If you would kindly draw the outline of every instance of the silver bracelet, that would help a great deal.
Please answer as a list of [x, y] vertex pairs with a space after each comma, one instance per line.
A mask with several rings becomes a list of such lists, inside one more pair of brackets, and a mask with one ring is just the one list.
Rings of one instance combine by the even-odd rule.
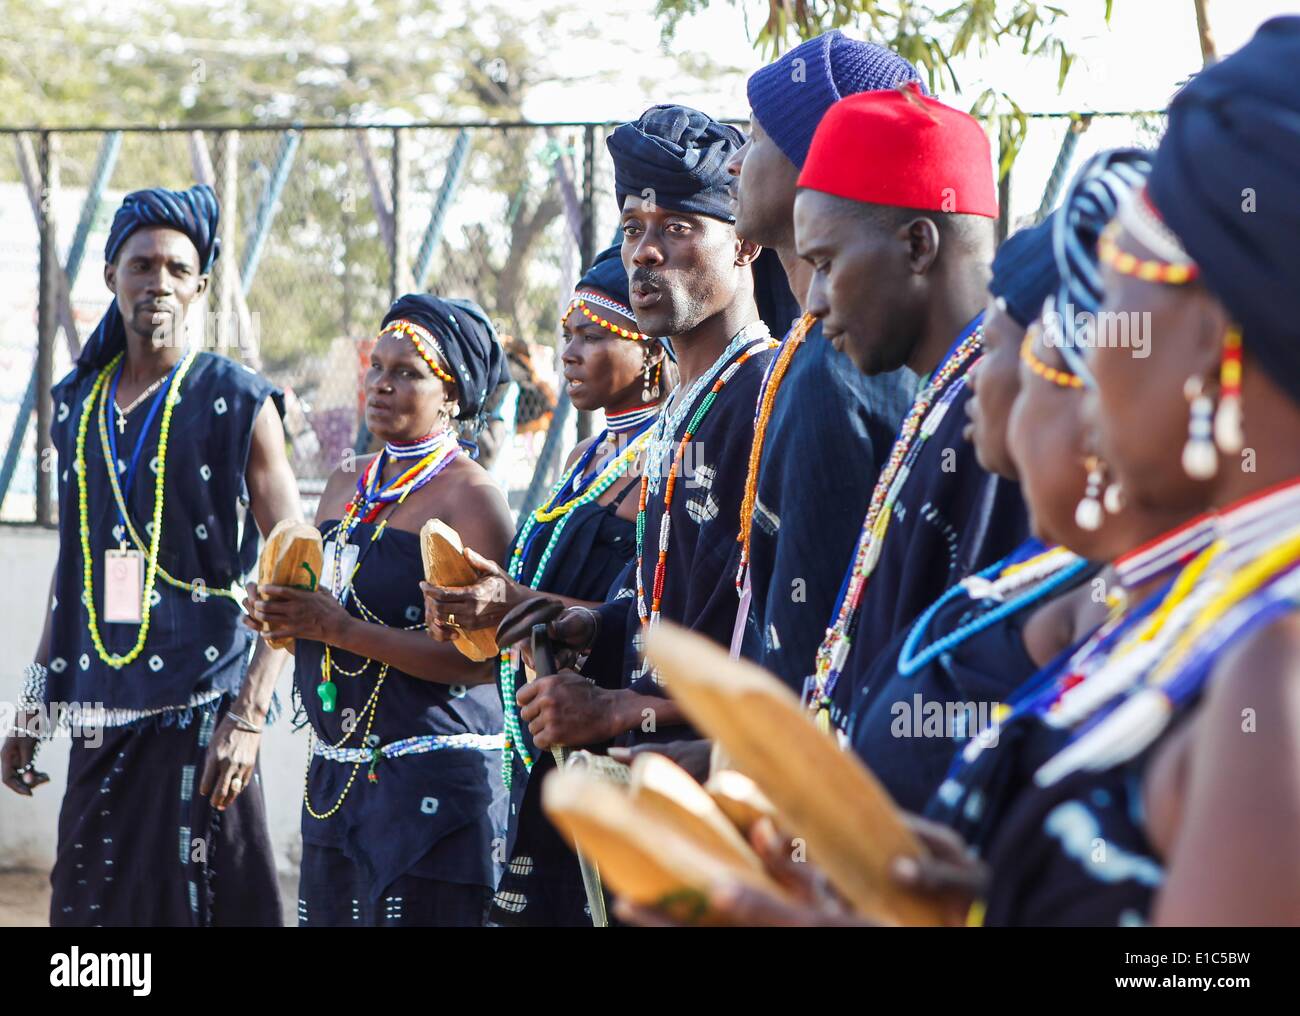
[[24, 671], [24, 683], [19, 699], [19, 708], [25, 711], [36, 711], [44, 708], [46, 697], [46, 685], [48, 670], [45, 666], [39, 663], [34, 662], [27, 665]]
[[231, 710], [227, 710], [227, 716], [234, 721], [237, 727], [244, 732], [259, 733], [263, 732], [263, 728], [255, 724], [241, 715]]

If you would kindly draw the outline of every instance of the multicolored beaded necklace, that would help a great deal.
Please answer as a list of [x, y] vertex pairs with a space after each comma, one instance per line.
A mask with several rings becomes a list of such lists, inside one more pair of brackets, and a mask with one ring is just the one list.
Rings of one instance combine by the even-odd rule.
[[1073, 729], [1070, 743], [1039, 769], [1034, 781], [1048, 787], [1075, 772], [1108, 769], [1136, 757], [1159, 737], [1180, 705], [1195, 697], [1211, 674], [1217, 654], [1237, 633], [1294, 608], [1300, 589], [1300, 528], [1294, 521], [1300, 513], [1300, 479], [1246, 498], [1215, 516], [1216, 540], [1182, 571], [1163, 603], [1143, 628], [1131, 632], [1113, 651], [1104, 666], [1089, 679], [1065, 692], [1048, 718], [1054, 725]]
[[666, 472], [665, 463], [674, 446], [676, 435], [701, 393], [713, 385], [718, 376], [734, 356], [751, 344], [763, 340], [771, 341], [768, 329], [759, 319], [741, 329], [706, 372], [694, 381], [684, 391], [679, 387], [664, 401], [647, 450], [644, 475], [649, 485], [649, 492], [655, 495], [659, 493]]
[[[83, 596], [88, 615], [87, 626], [98, 657], [106, 665], [116, 670], [133, 663], [142, 653], [149, 634], [154, 587], [159, 572], [158, 555], [163, 525], [165, 473], [172, 412], [179, 399], [179, 387], [198, 354], [190, 351], [178, 364], [165, 391], [158, 446], [151, 539], [146, 558], [147, 565], [141, 608], [141, 621], [135, 644], [124, 654], [109, 654], [99, 631], [93, 580], [93, 561], [90, 547], [85, 445], [89, 419], [95, 412], [96, 399], [100, 398], [101, 439], [107, 448], [106, 430], [109, 416], [108, 380], [126, 355], [120, 352], [101, 370], [84, 402], [78, 425], [74, 466], [78, 484], [79, 533], [83, 565]], [[112, 481], [116, 483], [116, 464], [112, 455], [106, 454], [105, 467]], [[124, 499], [118, 505], [124, 509]]]
[[780, 352], [769, 364], [761, 385], [756, 407], [754, 435], [741, 506], [740, 521], [737, 539], [742, 545], [740, 561], [736, 576], [737, 593], [742, 595], [750, 558], [752, 542], [752, 520], [757, 498], [757, 488], [767, 428], [771, 418], [777, 393], [784, 379], [794, 355], [806, 340], [807, 335], [816, 322], [816, 318], [806, 312], [794, 325], [782, 343]]
[[[1155, 612], [1170, 590], [1170, 583], [1136, 604], [1129, 607], [1131, 592], [1143, 585], [1163, 579], [1182, 569], [1213, 541], [1211, 518], [1202, 516], [1156, 538], [1116, 559], [1111, 568], [1124, 594], [1110, 601], [1113, 609], [1108, 619], [1079, 646], [1048, 664], [994, 711], [994, 729], [1004, 729], [1031, 716], [1045, 716], [1055, 709], [1063, 693], [1085, 681], [1102, 666], [1116, 643]], [[996, 739], [972, 738], [955, 757], [937, 795], [955, 812], [966, 810], [963, 801], [976, 791], [968, 775], [986, 751], [996, 746]]]
[[[954, 586], [924, 611], [909, 631], [897, 661], [897, 672], [909, 678], [937, 658], [1000, 621], [1048, 597], [1088, 567], [1088, 562], [1060, 545], [1045, 549], [1040, 541], [1032, 540], [1012, 554]], [[961, 595], [985, 610], [982, 614], [924, 646], [920, 644], [938, 612]], [[1026, 590], [1008, 599], [1018, 589]]]
[[[615, 483], [627, 474], [649, 441], [650, 419], [641, 423], [640, 428], [616, 434], [620, 441], [630, 439], [625, 449], [608, 462], [600, 472], [584, 483], [575, 479], [593, 452], [609, 440], [612, 428], [606, 430], [591, 446], [587, 453], [554, 487], [545, 503], [529, 515], [515, 539], [508, 562], [507, 574], [514, 581], [538, 590], [546, 574], [551, 557], [567, 524], [578, 508], [597, 500]], [[505, 746], [502, 775], [507, 789], [513, 784], [512, 752], [516, 749], [527, 770], [531, 768], [533, 761], [525, 746], [515, 699], [515, 692], [521, 655], [517, 647], [501, 652], [499, 659], [500, 688], [505, 718]], [[526, 558], [533, 542], [550, 522], [556, 522], [530, 578], [523, 577]], [[567, 501], [559, 503], [562, 496], [572, 489], [572, 493]], [[612, 423], [614, 417], [607, 415], [607, 421]]]
[[966, 373], [982, 350], [982, 312], [967, 326], [945, 358], [916, 397], [875, 486], [849, 572], [842, 585], [832, 622], [817, 654], [815, 671], [805, 689], [806, 704], [823, 729], [829, 729], [831, 697], [848, 654], [862, 596], [878, 561], [898, 497], [922, 448], [938, 427], [954, 400], [963, 388]]
[[[679, 442], [667, 478], [650, 603], [647, 605], [644, 584], [644, 544], [651, 469], [663, 464], [649, 456], [642, 479], [636, 524], [636, 569], [638, 614], [647, 632], [657, 624], [660, 617], [666, 573], [671, 521], [671, 508], [677, 480], [686, 449], [717, 399], [720, 392], [747, 360], [758, 353], [775, 348], [777, 344], [761, 321], [742, 330], [705, 375], [704, 380], [713, 375], [714, 380], [692, 415]], [[656, 433], [661, 434], [668, 425], [669, 415], [666, 410], [658, 422]], [[719, 370], [738, 349], [744, 350], [724, 369]], [[745, 345], [737, 347], [737, 340], [746, 339]], [[689, 406], [690, 402], [684, 398], [681, 404]]]
[[[428, 443], [432, 450], [381, 489], [379, 485], [389, 450], [388, 446], [374, 458], [358, 480], [356, 492], [350, 501], [335, 532], [335, 542], [329, 588], [345, 607], [350, 597], [354, 598], [353, 581], [369, 548], [382, 537], [389, 519], [382, 520], [375, 528], [365, 549], [360, 552], [350, 574], [343, 576], [345, 552], [353, 532], [359, 524], [373, 522], [381, 511], [390, 505], [400, 505], [410, 494], [426, 485], [460, 454], [460, 446], [453, 431], [444, 430], [416, 444]], [[330, 648], [327, 644], [322, 658], [321, 680], [317, 687], [323, 712], [334, 712], [338, 689], [331, 678], [335, 669]], [[358, 608], [368, 620], [379, 623], [378, 618], [358, 603]], [[367, 659], [360, 669], [352, 674], [339, 670], [344, 676], [358, 676], [373, 662]], [[398, 445], [399, 457], [404, 446]]]

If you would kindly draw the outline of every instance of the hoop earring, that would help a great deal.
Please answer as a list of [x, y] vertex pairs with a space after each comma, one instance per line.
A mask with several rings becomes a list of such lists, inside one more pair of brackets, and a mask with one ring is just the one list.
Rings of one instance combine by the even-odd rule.
[[1190, 403], [1189, 414], [1189, 436], [1182, 452], [1181, 461], [1185, 473], [1194, 480], [1208, 480], [1216, 474], [1218, 466], [1218, 455], [1212, 438], [1214, 409], [1213, 401], [1206, 392], [1204, 380], [1194, 374], [1185, 381], [1184, 394]]
[[1104, 475], [1103, 463], [1099, 457], [1092, 455], [1085, 460], [1085, 466], [1088, 471], [1087, 484], [1085, 494], [1076, 507], [1075, 522], [1079, 529], [1088, 532], [1094, 532], [1101, 528], [1103, 517], [1103, 508], [1100, 498], [1101, 488]]

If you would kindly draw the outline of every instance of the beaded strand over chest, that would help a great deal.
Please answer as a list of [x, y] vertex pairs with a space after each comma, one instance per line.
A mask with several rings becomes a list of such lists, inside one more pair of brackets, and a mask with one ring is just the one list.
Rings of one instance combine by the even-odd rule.
[[[507, 571], [510, 579], [537, 590], [547, 572], [550, 560], [568, 523], [580, 508], [597, 500], [630, 471], [649, 441], [649, 425], [642, 419], [639, 432], [634, 427], [616, 435], [621, 440], [632, 437], [625, 449], [608, 462], [592, 480], [584, 485], [577, 475], [585, 463], [580, 459], [556, 485], [545, 503], [529, 515], [515, 541], [508, 563]], [[505, 722], [505, 749], [503, 753], [503, 780], [508, 790], [513, 782], [512, 751], [517, 750], [526, 768], [531, 769], [533, 761], [525, 746], [515, 700], [516, 675], [520, 661], [518, 649], [502, 650], [499, 659], [499, 675]], [[523, 577], [528, 547], [547, 524], [552, 527], [545, 546], [530, 577]], [[611, 436], [607, 430], [592, 444], [593, 452]], [[560, 504], [555, 503], [569, 489], [575, 490], [574, 496]]]
[[819, 649], [807, 705], [824, 728], [829, 726], [830, 695], [846, 660], [859, 607], [868, 581], [878, 561], [892, 516], [892, 510], [909, 475], [911, 467], [924, 444], [939, 426], [947, 410], [961, 390], [965, 372], [982, 350], [983, 327], [981, 323], [953, 349], [915, 399], [874, 487], [855, 552], [833, 620]]
[[[718, 375], [692, 415], [677, 446], [664, 489], [664, 501], [659, 530], [658, 549], [649, 604], [644, 586], [644, 557], [647, 508], [650, 491], [650, 473], [655, 460], [649, 459], [642, 479], [636, 524], [636, 569], [638, 614], [647, 631], [657, 623], [660, 616], [666, 576], [673, 499], [685, 452], [724, 387], [750, 358], [758, 353], [775, 348], [777, 342], [771, 339], [764, 327], [761, 339], [750, 339], [749, 347]], [[725, 363], [732, 350], [733, 342], [710, 373], [715, 373], [718, 364]]]
[[677, 388], [664, 402], [647, 448], [645, 471], [650, 493], [655, 495], [659, 493], [665, 473], [665, 462], [674, 445], [675, 436], [700, 394], [711, 387], [732, 357], [752, 343], [771, 338], [766, 326], [760, 319], [741, 329], [706, 372], [683, 390]]

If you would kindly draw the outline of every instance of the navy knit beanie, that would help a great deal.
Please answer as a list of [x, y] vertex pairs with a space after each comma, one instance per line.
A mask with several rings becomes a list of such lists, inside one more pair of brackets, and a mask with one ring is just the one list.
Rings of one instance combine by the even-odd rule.
[[988, 288], [991, 294], [1005, 301], [1007, 312], [1022, 328], [1026, 328], [1038, 316], [1047, 297], [1056, 290], [1060, 282], [1060, 273], [1053, 254], [1052, 237], [1053, 223], [1060, 213], [1055, 212], [1039, 224], [1023, 228], [1010, 236], [1000, 245], [993, 260]]
[[747, 94], [754, 117], [792, 163], [802, 170], [816, 128], [826, 110], [842, 97], [861, 92], [891, 89], [910, 81], [919, 82], [924, 93], [925, 87], [914, 64], [885, 47], [848, 38], [837, 29], [796, 46], [775, 62], [755, 72], [748, 80]]

